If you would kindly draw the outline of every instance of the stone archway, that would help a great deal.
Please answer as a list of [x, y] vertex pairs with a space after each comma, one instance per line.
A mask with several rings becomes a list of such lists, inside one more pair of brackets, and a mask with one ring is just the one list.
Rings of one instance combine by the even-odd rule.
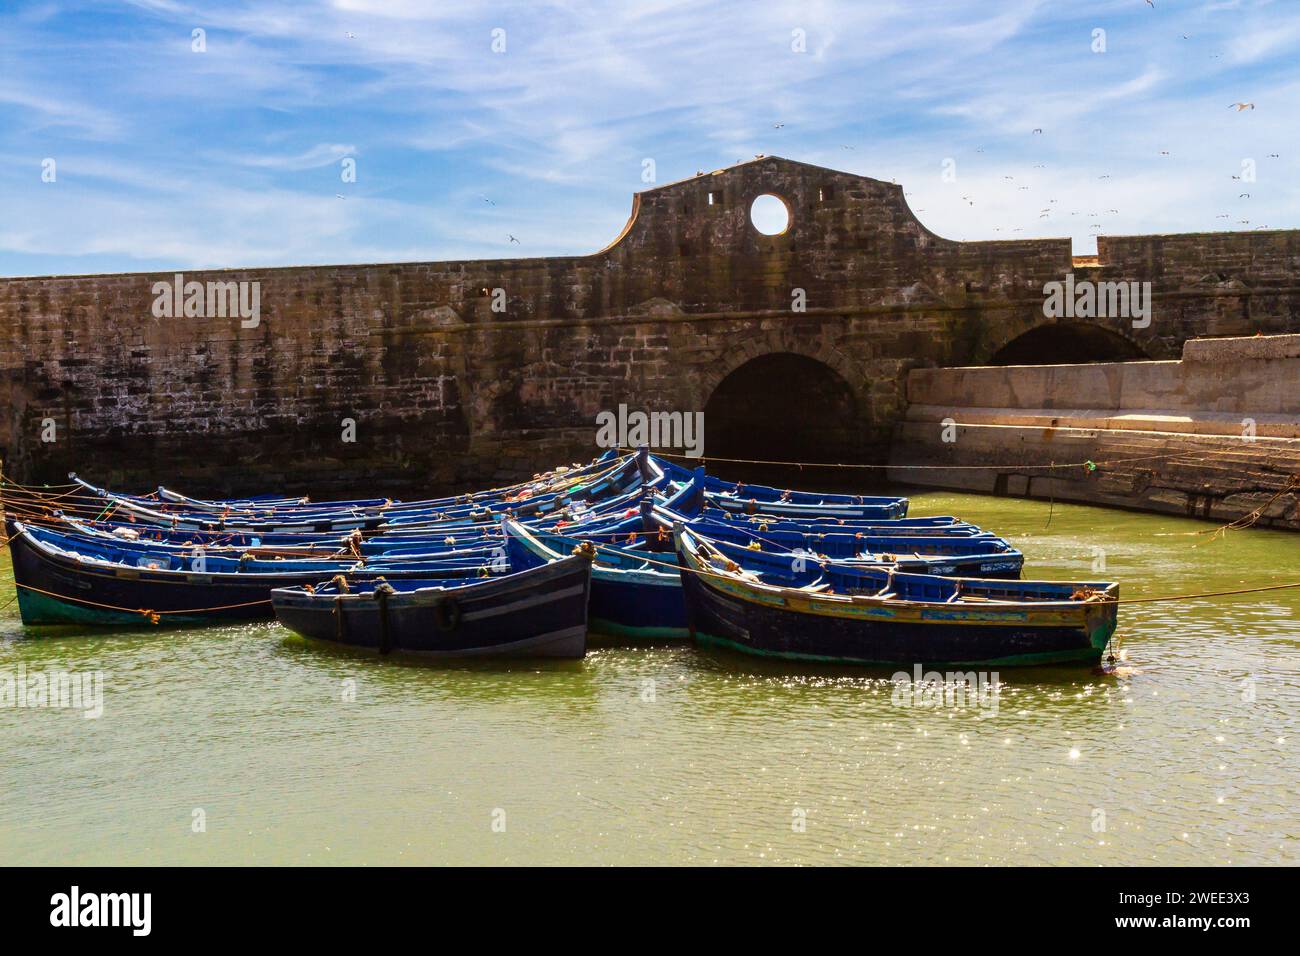
[[1049, 365], [1146, 360], [1151, 357], [1144, 348], [1129, 338], [1104, 326], [1080, 322], [1054, 322], [1036, 326], [1012, 338], [993, 353], [986, 364], [998, 366], [1017, 365]]
[[[726, 374], [713, 388], [704, 405], [705, 458], [789, 462], [847, 462], [861, 460], [863, 452], [859, 399], [846, 379], [826, 363], [806, 355], [790, 352], [771, 352], [750, 359]], [[716, 469], [719, 474], [761, 482], [790, 478], [790, 469], [770, 466], [743, 466], [725, 462]]]

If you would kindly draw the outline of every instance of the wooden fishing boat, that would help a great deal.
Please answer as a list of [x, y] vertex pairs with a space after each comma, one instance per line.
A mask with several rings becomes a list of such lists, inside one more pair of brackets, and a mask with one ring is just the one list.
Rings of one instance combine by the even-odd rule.
[[[392, 499], [376, 499], [312, 501], [309, 496], [291, 497], [268, 495], [226, 499], [201, 499], [188, 496], [160, 485], [153, 496], [135, 497], [142, 503], [164, 502], [184, 506], [188, 509], [214, 511], [279, 509], [284, 508], [344, 509], [392, 507], [397, 506], [426, 505], [431, 507], [478, 502], [497, 502], [509, 499], [519, 500], [553, 491], [591, 477], [620, 458], [616, 450], [609, 450], [586, 465], [560, 466], [526, 480], [501, 488], [406, 503]], [[68, 476], [78, 481], [74, 473]]]
[[871, 496], [803, 491], [727, 481], [715, 476], [705, 475], [702, 468], [689, 470], [658, 456], [648, 455], [651, 464], [671, 480], [684, 481], [696, 477], [709, 504], [727, 511], [742, 514], [763, 514], [810, 518], [822, 517], [852, 519], [898, 519], [907, 516], [908, 498], [893, 496]]
[[803, 530], [827, 532], [860, 532], [894, 536], [907, 535], [984, 536], [993, 534], [971, 523], [949, 516], [932, 516], [874, 520], [850, 520], [820, 516], [797, 517], [759, 514], [749, 515], [712, 508], [708, 515], [712, 520], [723, 521], [741, 527], [748, 527], [761, 532], [769, 530]]
[[64, 624], [123, 625], [159, 624], [182, 625], [257, 619], [271, 616], [270, 590], [281, 587], [323, 583], [344, 572], [356, 580], [432, 576], [473, 578], [501, 569], [504, 565], [483, 555], [435, 562], [364, 566], [357, 563], [245, 560], [206, 556], [199, 558], [100, 546], [43, 529], [31, 528], [11, 518], [6, 521], [19, 609], [24, 625]]
[[860, 665], [995, 666], [1017, 666], [1099, 662], [1117, 623], [1118, 585], [944, 578], [838, 565], [806, 567], [799, 584], [772, 583], [723, 554], [680, 523], [672, 531], [682, 573], [688, 627], [695, 642], [768, 657]]
[[667, 483], [667, 477], [643, 455], [610, 460], [597, 472], [539, 494], [519, 493], [480, 499], [470, 495], [457, 502], [444, 499], [406, 504], [386, 503], [378, 507], [347, 502], [328, 505], [279, 506], [261, 510], [190, 510], [174, 503], [113, 492], [92, 485], [74, 476], [73, 480], [95, 498], [113, 506], [116, 515], [133, 523], [186, 531], [244, 531], [256, 534], [289, 533], [333, 534], [355, 530], [373, 532], [383, 529], [418, 528], [432, 524], [494, 522], [498, 512], [506, 511], [519, 516], [542, 517], [556, 513], [576, 502], [602, 502], [632, 493], [647, 485]]
[[[590, 623], [592, 629], [609, 635], [636, 640], [684, 639], [688, 636], [679, 572], [671, 565], [674, 555], [601, 544], [594, 552], [591, 576]], [[579, 540], [551, 532], [527, 528], [518, 521], [503, 520], [509, 564], [516, 569], [539, 567], [558, 560], [580, 546]]]
[[396, 652], [451, 658], [494, 656], [507, 657], [581, 658], [585, 655], [591, 562], [586, 554], [576, 554], [513, 573], [485, 579], [412, 579], [359, 583], [349, 581], [312, 589], [298, 587], [274, 590], [271, 595], [276, 617], [287, 628], [308, 638], [386, 653]]
[[[743, 549], [739, 553], [765, 558], [769, 566], [788, 565], [799, 560], [817, 563], [825, 560], [871, 566], [891, 566], [898, 571], [961, 577], [1020, 578], [1025, 556], [1003, 539], [996, 537], [899, 536], [862, 533], [830, 533], [805, 529], [760, 532], [746, 527], [701, 517], [686, 521], [689, 528], [730, 555], [732, 549]], [[666, 526], [671, 527], [670, 513], [658, 508], [655, 516]]]

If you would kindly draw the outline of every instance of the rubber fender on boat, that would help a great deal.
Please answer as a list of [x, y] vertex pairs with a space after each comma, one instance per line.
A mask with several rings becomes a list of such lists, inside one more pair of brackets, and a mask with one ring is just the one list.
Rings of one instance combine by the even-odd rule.
[[444, 596], [435, 606], [433, 611], [435, 623], [439, 630], [445, 633], [454, 631], [459, 625], [461, 621], [461, 610], [459, 605], [451, 596]]
[[388, 597], [396, 591], [386, 583], [381, 583], [375, 587], [374, 595], [379, 609], [380, 627], [379, 652], [383, 655], [390, 653], [393, 648], [390, 627], [388, 607]]

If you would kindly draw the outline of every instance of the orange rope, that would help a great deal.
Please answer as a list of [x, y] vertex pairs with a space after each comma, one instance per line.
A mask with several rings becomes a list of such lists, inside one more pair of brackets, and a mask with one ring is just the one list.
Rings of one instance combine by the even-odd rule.
[[15, 586], [51, 597], [85, 605], [146, 616], [156, 623], [159, 616], [173, 614], [191, 614], [240, 608], [272, 603], [270, 599], [213, 607], [155, 611], [148, 609], [122, 607], [54, 593], [26, 584], [15, 582]]

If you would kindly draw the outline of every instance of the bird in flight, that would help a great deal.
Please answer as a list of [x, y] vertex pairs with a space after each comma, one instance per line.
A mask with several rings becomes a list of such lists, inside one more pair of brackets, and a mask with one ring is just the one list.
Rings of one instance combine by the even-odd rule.
[[509, 241], [512, 243], [519, 244], [519, 240], [511, 234], [508, 234]]
[[1042, 134], [1043, 132], [1044, 131], [1040, 128], [1034, 128], [1032, 131], [1033, 134]]
[[1235, 109], [1238, 113], [1247, 109], [1254, 110], [1256, 105], [1252, 102], [1239, 102], [1232, 104], [1230, 104], [1229, 109]]
[[356, 39], [356, 34], [352, 32], [346, 32], [345, 37], [349, 39]]
[[774, 123], [773, 126], [774, 129], [779, 129], [784, 127], [786, 125], [783, 123]]
[[484, 195], [480, 194], [480, 198], [486, 203], [494, 206], [497, 204], [492, 200]]

